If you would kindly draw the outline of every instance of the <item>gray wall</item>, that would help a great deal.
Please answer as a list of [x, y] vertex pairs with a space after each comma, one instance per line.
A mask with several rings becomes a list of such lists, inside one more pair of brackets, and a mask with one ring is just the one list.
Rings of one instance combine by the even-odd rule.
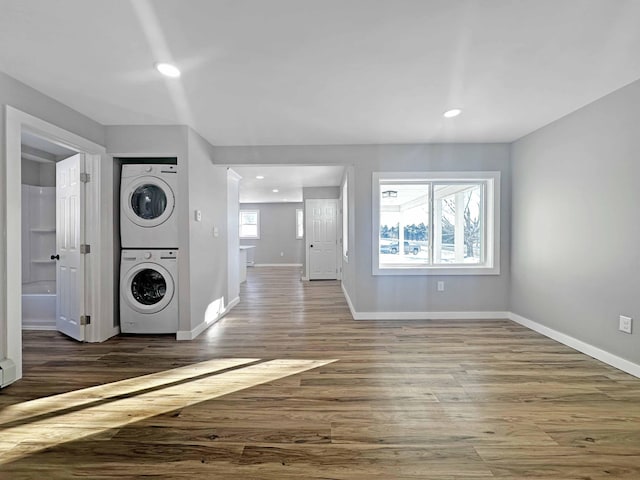
[[637, 333], [630, 335], [618, 332], [618, 316], [623, 313], [640, 321], [640, 279], [639, 273], [640, 205], [640, 160], [640, 80], [609, 95], [516, 142], [512, 150], [513, 172], [513, 218], [511, 311], [636, 363], [640, 363], [640, 346]]
[[[303, 203], [259, 203], [255, 204], [241, 203], [239, 209], [260, 210], [260, 240], [240, 239], [240, 245], [253, 245], [257, 247], [249, 251], [249, 256], [253, 257], [255, 264], [302, 264], [304, 256], [304, 239], [296, 239], [296, 209], [303, 209]], [[282, 251], [283, 256], [279, 256]]]
[[56, 185], [56, 168], [55, 163], [48, 163], [38, 162], [26, 159], [23, 158], [21, 162], [22, 184], [35, 186], [52, 187]]
[[[0, 72], [0, 185], [4, 186], [6, 180], [5, 137], [5, 105], [9, 105], [24, 112], [49, 122], [101, 145], [105, 145], [105, 136], [104, 127], [98, 123], [72, 109]], [[0, 290], [0, 358], [4, 358], [6, 350], [6, 293], [5, 289], [6, 281], [6, 243], [4, 235], [0, 235]], [[6, 189], [2, 187], [0, 197], [0, 225], [5, 226], [7, 222], [6, 213], [7, 206]]]
[[341, 198], [341, 188], [338, 186], [329, 186], [327, 187], [307, 187], [303, 188], [303, 200], [310, 199], [334, 199]]
[[[229, 300], [227, 271], [228, 267], [227, 192], [227, 168], [213, 165], [213, 147], [195, 132], [189, 128], [188, 144], [189, 182], [188, 186], [189, 232], [190, 321], [192, 329], [202, 323], [209, 305], [223, 298], [225, 307]], [[202, 211], [202, 221], [196, 223], [194, 213], [196, 209]], [[217, 237], [213, 235], [214, 228], [218, 231]]]
[[[351, 251], [344, 284], [357, 311], [363, 312], [480, 311], [506, 311], [509, 304], [510, 200], [510, 173], [509, 146], [505, 144], [459, 145], [391, 145], [367, 146], [215, 147], [215, 162], [223, 164], [275, 164], [344, 165], [353, 167], [349, 188], [354, 208], [352, 218], [354, 229], [350, 239]], [[478, 276], [373, 276], [371, 255], [372, 241], [372, 171], [422, 171], [426, 170], [441, 171], [501, 171], [501, 274]], [[436, 293], [437, 280], [445, 280], [446, 292]]]

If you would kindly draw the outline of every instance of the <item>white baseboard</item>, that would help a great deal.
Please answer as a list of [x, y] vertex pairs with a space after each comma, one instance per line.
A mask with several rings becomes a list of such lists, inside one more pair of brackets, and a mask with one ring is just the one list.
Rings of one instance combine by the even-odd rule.
[[352, 315], [355, 320], [482, 320], [505, 319], [509, 319], [509, 312], [503, 311], [455, 311], [415, 312], [360, 312], [356, 311], [349, 295], [343, 283], [341, 283], [342, 290]]
[[256, 264], [253, 266], [258, 267], [302, 267], [302, 264], [298, 263], [262, 263], [260, 264]]
[[34, 324], [36, 325], [24, 325], [23, 323], [22, 330], [29, 331], [53, 331], [57, 330], [56, 325], [50, 325], [44, 324], [40, 325]]
[[570, 336], [526, 318], [512, 312], [498, 311], [430, 312], [357, 312], [343, 283], [342, 290], [354, 320], [476, 320], [499, 319], [509, 319], [519, 324], [605, 363], [620, 370], [640, 378], [640, 365]]
[[485, 320], [508, 319], [508, 312], [504, 311], [436, 311], [430, 312], [425, 311], [421, 312], [356, 312], [353, 316], [355, 320]]
[[353, 318], [356, 319], [356, 312], [350, 297], [345, 287], [344, 282], [341, 282], [341, 287], [346, 300]]
[[640, 365], [632, 362], [573, 337], [509, 311], [509, 319], [519, 324], [537, 332], [596, 359], [636, 377], [640, 378]]
[[189, 331], [178, 331], [176, 334], [176, 340], [180, 341], [191, 340], [195, 339], [197, 337], [208, 328], [216, 323], [233, 309], [240, 301], [239, 297], [236, 297], [228, 304], [223, 312], [216, 318], [208, 323], [204, 322], [204, 321]]

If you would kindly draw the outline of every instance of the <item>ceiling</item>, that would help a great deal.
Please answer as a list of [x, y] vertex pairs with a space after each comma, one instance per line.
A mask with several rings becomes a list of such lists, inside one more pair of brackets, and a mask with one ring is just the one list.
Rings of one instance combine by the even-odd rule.
[[[188, 124], [214, 145], [298, 145], [447, 142], [510, 142], [640, 78], [640, 0], [131, 0], [0, 0], [0, 70], [104, 124]], [[152, 67], [156, 61], [173, 61], [183, 72], [179, 79], [162, 78]], [[444, 120], [442, 112], [452, 107], [463, 108], [462, 116]]]
[[[339, 186], [343, 177], [344, 167], [340, 166], [297, 166], [293, 165], [281, 166], [274, 166], [263, 165], [259, 166], [236, 166], [230, 167], [242, 177], [240, 184], [240, 203], [266, 203], [303, 202], [303, 187], [316, 187]], [[256, 176], [263, 176], [263, 179], [257, 179]], [[272, 192], [275, 188], [279, 192]]]

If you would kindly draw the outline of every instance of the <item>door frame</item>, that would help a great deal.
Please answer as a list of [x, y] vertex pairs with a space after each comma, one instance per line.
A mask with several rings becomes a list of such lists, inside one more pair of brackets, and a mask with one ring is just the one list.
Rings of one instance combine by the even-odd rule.
[[120, 332], [113, 324], [114, 301], [113, 296], [113, 160], [107, 155], [105, 147], [10, 106], [5, 105], [5, 160], [6, 166], [4, 184], [5, 194], [0, 196], [0, 210], [4, 210], [6, 215], [6, 238], [5, 251], [0, 253], [3, 258], [6, 275], [5, 287], [0, 294], [5, 303], [0, 315], [4, 315], [5, 323], [0, 325], [5, 331], [0, 333], [6, 340], [5, 362], [15, 367], [15, 378], [3, 378], [3, 386], [22, 378], [22, 323], [21, 290], [22, 281], [21, 262], [22, 247], [21, 242], [21, 135], [23, 131], [28, 131], [76, 152], [85, 154], [85, 168], [91, 179], [86, 185], [85, 208], [87, 218], [100, 219], [96, 222], [85, 222], [85, 241], [91, 245], [91, 254], [87, 255], [85, 266], [85, 279], [86, 313], [92, 315], [92, 323], [86, 327], [85, 336], [87, 342], [101, 342]]
[[339, 211], [339, 199], [333, 198], [312, 198], [304, 200], [304, 219], [305, 225], [304, 229], [305, 245], [305, 271], [304, 280], [310, 280], [310, 271], [309, 267], [310, 263], [310, 246], [311, 242], [308, 233], [310, 231], [308, 223], [309, 216], [307, 211], [308, 207], [308, 202], [333, 202], [335, 206], [336, 218], [336, 226], [335, 230], [336, 234], [336, 280], [341, 280], [341, 274], [340, 269], [342, 252], [339, 252], [339, 248], [338, 240], [340, 236], [340, 228], [338, 224], [341, 223], [341, 219]]

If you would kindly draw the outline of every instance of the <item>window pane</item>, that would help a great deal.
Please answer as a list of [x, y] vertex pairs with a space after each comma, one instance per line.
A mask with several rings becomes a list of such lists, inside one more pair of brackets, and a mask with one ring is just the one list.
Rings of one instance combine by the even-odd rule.
[[255, 212], [242, 212], [241, 215], [241, 224], [246, 225], [256, 225], [257, 223], [257, 213]]
[[256, 239], [259, 238], [259, 210], [241, 210], [239, 217], [239, 238], [252, 238]]
[[303, 238], [304, 232], [304, 219], [303, 210], [301, 209], [296, 209], [296, 238], [300, 239]]
[[257, 225], [241, 225], [240, 228], [240, 237], [257, 237]]
[[380, 205], [379, 262], [380, 266], [391, 267], [395, 264], [404, 266], [423, 266], [429, 262], [429, 184], [395, 184], [385, 183], [380, 185]]
[[482, 184], [451, 184], [445, 185], [439, 184], [434, 187], [434, 264], [481, 264], [482, 239], [483, 235], [482, 214]]

